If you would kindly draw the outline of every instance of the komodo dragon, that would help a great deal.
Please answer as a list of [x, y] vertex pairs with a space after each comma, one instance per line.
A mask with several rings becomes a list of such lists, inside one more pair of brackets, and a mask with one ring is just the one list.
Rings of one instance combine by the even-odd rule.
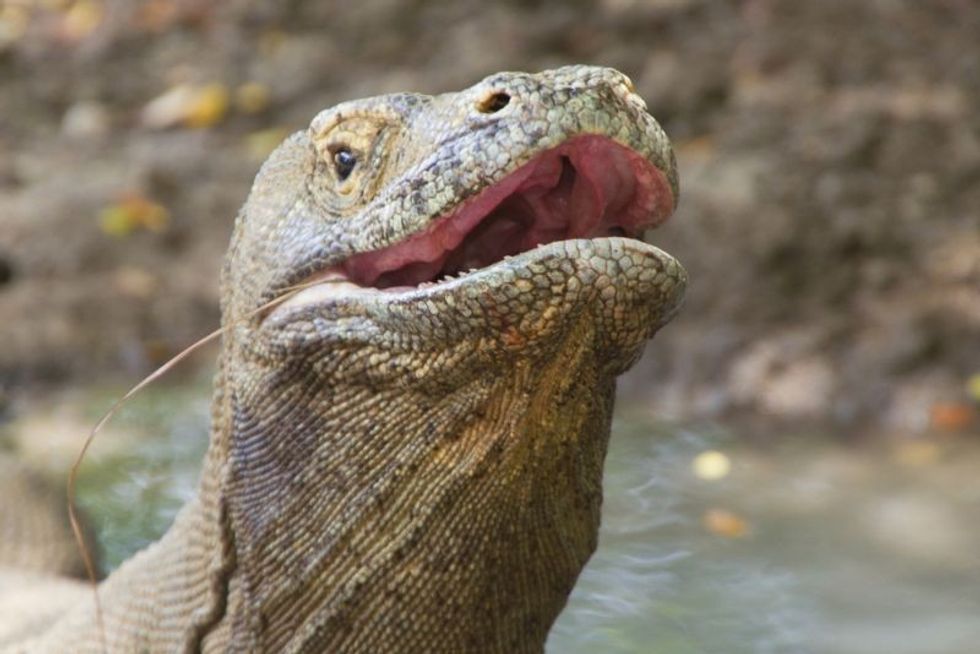
[[[318, 114], [309, 128], [288, 138], [264, 163], [237, 221], [222, 273], [223, 340], [215, 386], [210, 442], [197, 492], [161, 540], [134, 556], [99, 585], [107, 652], [538, 652], [598, 539], [603, 462], [608, 440], [616, 377], [636, 361], [646, 341], [674, 315], [682, 299], [686, 273], [672, 257], [637, 238], [672, 214], [678, 193], [676, 165], [668, 140], [624, 75], [610, 69], [574, 66], [537, 74], [499, 73], [462, 92], [434, 96], [398, 94], [344, 103]], [[103, 647], [90, 588], [80, 582], [74, 607], [3, 650], [18, 652], [101, 652]], [[254, 312], [296, 284], [319, 281], [268, 311]]]

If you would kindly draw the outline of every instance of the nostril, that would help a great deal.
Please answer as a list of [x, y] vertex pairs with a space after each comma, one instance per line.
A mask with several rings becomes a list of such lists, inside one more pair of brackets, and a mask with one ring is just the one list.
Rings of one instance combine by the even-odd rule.
[[0, 286], [4, 286], [12, 281], [15, 275], [15, 273], [13, 265], [8, 258], [4, 256], [4, 253], [0, 252]]
[[508, 105], [511, 99], [510, 95], [504, 92], [495, 92], [486, 97], [478, 103], [477, 108], [481, 113], [494, 113], [501, 110]]

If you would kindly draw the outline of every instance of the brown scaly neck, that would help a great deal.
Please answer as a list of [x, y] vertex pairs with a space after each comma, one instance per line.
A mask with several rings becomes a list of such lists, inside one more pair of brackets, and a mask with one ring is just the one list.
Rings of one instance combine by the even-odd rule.
[[505, 374], [490, 375], [460, 371], [453, 393], [440, 396], [432, 384], [409, 388], [374, 388], [369, 384], [332, 384], [312, 370], [271, 371], [255, 360], [239, 369], [239, 387], [230, 374], [232, 425], [228, 466], [213, 457], [214, 469], [228, 470], [226, 491], [235, 559], [225, 624], [235, 645], [253, 651], [539, 651], [580, 570], [595, 547], [601, 499], [601, 471], [607, 440], [613, 389], [612, 376], [601, 374], [589, 342], [592, 330], [584, 320], [545, 367], [516, 358]]

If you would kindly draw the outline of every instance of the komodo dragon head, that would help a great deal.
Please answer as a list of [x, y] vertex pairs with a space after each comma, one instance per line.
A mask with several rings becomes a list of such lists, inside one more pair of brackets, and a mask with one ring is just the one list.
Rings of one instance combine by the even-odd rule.
[[[675, 314], [683, 295], [685, 272], [672, 257], [639, 238], [670, 215], [678, 199], [676, 166], [668, 140], [624, 75], [605, 68], [569, 67], [539, 74], [499, 73], [462, 92], [436, 96], [398, 94], [342, 104], [317, 116], [308, 130], [291, 136], [265, 163], [237, 220], [222, 279], [224, 337], [215, 394], [211, 442], [197, 493], [162, 540], [131, 559], [99, 586], [99, 620], [91, 604], [80, 606], [24, 651], [180, 651], [377, 653], [538, 652], [598, 539], [603, 461], [607, 446], [616, 377], [637, 359], [646, 341]], [[308, 287], [271, 309], [262, 308], [298, 284]]]
[[[239, 598], [231, 604], [234, 637], [272, 651], [299, 650], [333, 652], [538, 651], [596, 543], [615, 378], [637, 359], [646, 341], [675, 314], [683, 295], [685, 272], [671, 256], [639, 239], [673, 212], [678, 189], [675, 159], [667, 138], [625, 76], [611, 69], [574, 66], [537, 74], [499, 73], [462, 92], [434, 96], [398, 94], [341, 104], [316, 116], [308, 130], [289, 138], [264, 164], [238, 220], [223, 276], [224, 322], [235, 325], [225, 344], [224, 368], [229, 417], [227, 504], [235, 546]], [[295, 284], [322, 281], [267, 313], [245, 317]]]

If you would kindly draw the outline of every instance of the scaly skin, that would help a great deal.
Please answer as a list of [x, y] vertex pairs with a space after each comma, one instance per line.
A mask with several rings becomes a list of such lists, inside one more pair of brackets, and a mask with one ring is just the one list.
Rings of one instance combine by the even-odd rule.
[[[603, 134], [641, 154], [664, 173], [676, 202], [676, 170], [669, 143], [624, 76], [607, 68], [569, 67], [539, 74], [499, 73], [462, 92], [433, 97], [401, 94], [342, 104], [317, 116], [308, 131], [293, 135], [266, 161], [237, 220], [222, 279], [224, 337], [214, 400], [211, 441], [196, 499], [185, 507], [163, 539], [126, 563], [99, 587], [109, 651], [115, 652], [538, 652], [597, 541], [603, 472], [616, 377], [635, 361], [647, 340], [676, 313], [683, 293], [685, 273], [671, 256], [638, 240], [617, 237], [555, 242], [438, 284], [393, 293], [324, 284], [270, 313], [252, 313], [283, 290], [354, 255], [399, 243], [546, 150], [582, 134]], [[11, 651], [99, 651], [100, 641], [91, 601], [85, 601], [46, 632]], [[346, 181], [340, 181], [330, 159], [339, 143], [361, 154], [358, 166]], [[511, 97], [504, 109], [487, 112], [486, 98], [503, 90]]]

